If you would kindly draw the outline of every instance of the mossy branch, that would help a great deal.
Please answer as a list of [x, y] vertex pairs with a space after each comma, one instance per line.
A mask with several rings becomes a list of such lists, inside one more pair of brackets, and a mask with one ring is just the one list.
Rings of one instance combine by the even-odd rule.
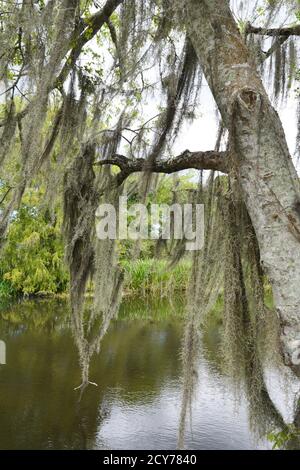
[[257, 27], [253, 26], [248, 22], [246, 25], [245, 29], [245, 33], [248, 34], [254, 34], [273, 37], [281, 37], [300, 36], [300, 25], [295, 25], [287, 27], [277, 28], [269, 28]]
[[80, 27], [74, 31], [73, 40], [74, 45], [70, 52], [70, 54], [56, 80], [55, 85], [58, 89], [62, 86], [71, 70], [74, 66], [81, 53], [84, 46], [97, 34], [104, 24], [108, 22], [109, 18], [116, 9], [124, 0], [107, 0], [107, 1], [101, 10], [90, 17], [90, 18], [81, 20], [81, 24], [85, 27]]
[[143, 158], [131, 159], [119, 154], [112, 155], [111, 158], [95, 162], [95, 165], [114, 165], [119, 167], [121, 171], [116, 176], [115, 182], [118, 185], [122, 184], [129, 175], [136, 172], [148, 171], [156, 173], [162, 173], [169, 174], [183, 170], [192, 169], [221, 171], [219, 172], [228, 173], [227, 164], [227, 157], [226, 152], [210, 151], [205, 151], [191, 152], [186, 149], [183, 153], [175, 157], [164, 160], [152, 161]]

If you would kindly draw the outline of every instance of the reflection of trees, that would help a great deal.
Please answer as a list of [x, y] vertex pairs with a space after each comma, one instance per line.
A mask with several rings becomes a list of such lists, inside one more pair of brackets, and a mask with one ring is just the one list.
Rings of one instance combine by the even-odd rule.
[[[52, 330], [48, 328], [49, 324], [45, 319], [44, 327], [36, 331], [34, 327], [25, 327], [21, 320], [29, 317], [31, 305], [26, 314], [17, 309], [20, 315], [20, 322], [16, 323], [16, 316], [10, 325], [8, 319], [1, 323], [1, 329], [4, 324], [8, 335], [7, 343], [9, 355], [7, 366], [1, 372], [0, 400], [1, 404], [0, 417], [2, 431], [0, 440], [2, 448], [52, 448], [57, 449], [70, 448], [90, 448], [94, 446], [96, 432], [103, 418], [110, 413], [111, 402], [106, 390], [114, 388], [120, 398], [133, 403], [153, 399], [160, 394], [164, 384], [179, 376], [180, 368], [178, 349], [181, 333], [181, 323], [170, 319], [160, 324], [144, 321], [122, 321], [113, 323], [102, 344], [102, 354], [93, 358], [91, 362], [91, 374], [100, 387], [88, 389], [79, 404], [77, 395], [73, 390], [79, 376], [77, 352], [69, 328], [62, 328], [66, 325], [62, 311], [61, 321], [54, 322]], [[44, 314], [40, 308], [40, 316]]]
[[50, 332], [54, 331], [67, 324], [69, 313], [67, 303], [62, 300], [52, 300], [46, 299], [44, 300], [28, 300], [9, 305], [1, 311], [1, 330], [6, 334], [10, 335], [27, 330], [39, 331], [41, 330]]
[[133, 319], [141, 319], [153, 321], [171, 320], [175, 318], [183, 318], [185, 310], [185, 296], [177, 296], [173, 299], [171, 298], [147, 296], [146, 297], [134, 298], [129, 297], [121, 306], [118, 317], [118, 319], [126, 319], [124, 320]]
[[[159, 378], [158, 369], [164, 367], [164, 357], [170, 356], [178, 346], [179, 342], [176, 333], [177, 326], [172, 324], [172, 320], [167, 321], [163, 335], [161, 329], [161, 323], [157, 329], [154, 320], [170, 319], [170, 315], [176, 308], [174, 304], [165, 300], [157, 302], [152, 299], [147, 308], [147, 302], [132, 299], [121, 308], [121, 318], [129, 320], [146, 318], [146, 323], [141, 327], [141, 323], [131, 324], [130, 328], [120, 322], [119, 326], [114, 326], [107, 342], [105, 337], [105, 333], [114, 315], [105, 316], [94, 313], [95, 309], [86, 316], [86, 323], [81, 312], [73, 317], [72, 326], [73, 334], [79, 354], [79, 361], [81, 369], [82, 380], [80, 398], [89, 383], [97, 384], [89, 381], [90, 367], [93, 356], [98, 354], [102, 343], [106, 343], [109, 350], [114, 360], [112, 366], [116, 372], [116, 377], [122, 374], [131, 374], [131, 381], [135, 370], [139, 370], [139, 374]], [[117, 334], [118, 341], [114, 341], [116, 327], [119, 331], [124, 328], [128, 333], [121, 337]], [[177, 304], [177, 312], [180, 316], [181, 308], [180, 300]], [[152, 346], [153, 342], [157, 343], [154, 355]], [[149, 387], [161, 388], [152, 382]], [[171, 337], [176, 337], [176, 340], [169, 345]], [[154, 322], [150, 330], [147, 321]], [[127, 352], [120, 356], [118, 351]], [[92, 377], [96, 375], [98, 371], [93, 371]], [[111, 309], [116, 312], [116, 305]], [[171, 329], [175, 327], [175, 333]]]
[[[69, 383], [75, 382], [76, 374], [76, 359], [73, 346], [69, 335], [62, 332], [60, 335], [49, 335], [42, 332], [32, 332], [26, 331], [16, 339], [12, 338], [8, 343], [9, 355], [9, 361], [3, 375], [3, 383], [0, 388], [0, 398], [2, 405], [1, 428], [5, 429], [5, 433], [1, 434], [1, 446], [6, 449], [13, 445], [17, 448], [60, 448], [67, 447], [72, 448], [77, 439], [74, 435], [74, 410], [77, 402]], [[96, 405], [93, 410], [96, 412]]]
[[[118, 323], [113, 327], [109, 337], [105, 338], [103, 342], [105, 365], [107, 369], [113, 368], [112, 386], [130, 388], [131, 396], [134, 400], [142, 396], [141, 391], [145, 394], [143, 398], [150, 392], [157, 395], [166, 382], [178, 377], [180, 369], [179, 349], [181, 330], [181, 325], [170, 321], [165, 324], [151, 324], [151, 328], [147, 322], [130, 322], [130, 325], [123, 323]], [[94, 362], [94, 367], [98, 365], [96, 358]]]
[[[166, 301], [152, 303], [150, 299], [135, 301], [131, 298], [122, 307], [119, 322], [113, 322], [107, 335], [103, 338], [101, 355], [93, 358], [90, 365], [90, 374], [100, 386], [87, 391], [79, 404], [73, 388], [78, 381], [79, 372], [77, 355], [68, 325], [69, 317], [66, 303], [59, 301], [27, 302], [15, 305], [3, 313], [1, 323], [1, 335], [7, 336], [8, 362], [0, 375], [1, 428], [6, 430], [1, 437], [2, 448], [11, 446], [12, 441], [16, 448], [34, 447], [39, 448], [93, 448], [95, 435], [104, 415], [110, 413], [111, 402], [106, 390], [115, 389], [119, 397], [133, 404], [152, 400], [160, 394], [165, 384], [178, 379], [181, 371], [179, 351], [182, 333], [182, 322], [171, 314], [175, 308]], [[254, 335], [253, 328], [245, 330], [243, 340], [247, 347], [243, 349], [243, 358], [232, 371], [225, 367], [221, 346], [222, 338], [222, 327], [219, 316], [215, 313], [204, 323], [201, 350], [210, 367], [210, 371], [220, 375], [228, 374], [237, 393], [244, 390], [248, 400], [250, 421], [254, 432], [265, 436], [268, 431], [289, 430], [270, 398], [264, 380], [262, 366], [262, 357], [266, 357], [264, 342], [274, 352], [275, 348], [272, 343], [276, 337], [276, 325], [270, 317], [266, 318], [267, 332], [262, 323], [259, 329], [265, 341], [261, 341]], [[299, 440], [296, 435], [286, 444], [287, 448], [299, 448]], [[300, 404], [295, 419], [295, 429], [300, 429]], [[101, 407], [104, 412], [99, 414]], [[31, 430], [28, 436], [28, 426]]]

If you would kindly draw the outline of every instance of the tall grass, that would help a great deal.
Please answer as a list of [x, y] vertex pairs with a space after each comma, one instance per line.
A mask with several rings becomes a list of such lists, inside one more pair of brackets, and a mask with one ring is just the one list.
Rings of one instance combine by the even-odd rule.
[[189, 279], [191, 267], [191, 262], [188, 260], [183, 260], [173, 268], [170, 268], [168, 261], [164, 260], [150, 259], [143, 259], [145, 260], [127, 261], [123, 261], [122, 263], [126, 276], [125, 291], [133, 294], [137, 293], [159, 295], [160, 297], [167, 296], [172, 292], [186, 290]]
[[3, 280], [0, 280], [0, 299], [2, 300], [6, 300], [12, 298], [14, 295], [15, 297], [15, 292], [13, 288], [9, 282], [5, 280], [1, 279]]

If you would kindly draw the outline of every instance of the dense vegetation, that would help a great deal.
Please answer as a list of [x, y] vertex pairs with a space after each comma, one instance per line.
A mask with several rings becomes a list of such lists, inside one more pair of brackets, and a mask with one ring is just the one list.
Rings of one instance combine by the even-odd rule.
[[[32, 295], [43, 295], [67, 293], [69, 286], [69, 275], [64, 256], [64, 247], [62, 231], [62, 214], [58, 205], [51, 212], [42, 204], [43, 196], [43, 186], [37, 185], [28, 189], [25, 194], [20, 208], [13, 214], [6, 240], [0, 255], [0, 299]], [[119, 242], [120, 262], [126, 274], [125, 292], [129, 294], [140, 293], [158, 293], [162, 296], [166, 296], [172, 291], [183, 291], [187, 288], [191, 265], [191, 260], [187, 258], [172, 267], [169, 257], [170, 243], [164, 243], [158, 249], [156, 240], [144, 240], [141, 245], [140, 258], [132, 261], [130, 255], [133, 243], [129, 241]], [[156, 195], [149, 194], [148, 198], [149, 202], [162, 203], [172, 203], [172, 193], [171, 188], [174, 183], [171, 177], [161, 178]], [[185, 193], [195, 188], [192, 175], [185, 175], [178, 178], [178, 188], [181, 192], [181, 200], [183, 203], [186, 197]], [[137, 195], [132, 193], [129, 202], [134, 203], [137, 199]], [[6, 188], [1, 189], [2, 198]], [[93, 291], [92, 282], [89, 291]]]

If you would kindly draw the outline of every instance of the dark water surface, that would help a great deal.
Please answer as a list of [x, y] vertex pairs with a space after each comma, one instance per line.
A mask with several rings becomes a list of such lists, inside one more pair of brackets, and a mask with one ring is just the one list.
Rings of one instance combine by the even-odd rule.
[[[62, 301], [37, 301], [27, 301], [2, 310], [0, 321], [0, 339], [6, 341], [7, 353], [7, 364], [0, 366], [0, 449], [175, 449], [176, 445], [181, 392], [180, 371], [180, 347], [183, 323], [180, 317], [182, 306], [180, 300], [173, 303], [141, 300], [123, 303], [120, 320], [114, 322], [104, 340], [100, 355], [93, 359], [89, 379], [98, 383], [98, 387], [89, 386], [78, 404], [78, 393], [73, 389], [81, 382], [77, 353], [70, 330], [67, 304]], [[192, 429], [187, 432], [186, 447], [194, 449], [245, 449], [266, 448], [270, 446], [266, 440], [257, 440], [254, 433], [250, 431], [246, 398], [242, 390], [239, 402], [235, 398], [234, 387], [228, 378], [223, 375], [218, 366], [218, 329], [215, 324], [207, 327], [202, 341], [199, 368], [199, 383], [195, 398], [192, 419]]]

